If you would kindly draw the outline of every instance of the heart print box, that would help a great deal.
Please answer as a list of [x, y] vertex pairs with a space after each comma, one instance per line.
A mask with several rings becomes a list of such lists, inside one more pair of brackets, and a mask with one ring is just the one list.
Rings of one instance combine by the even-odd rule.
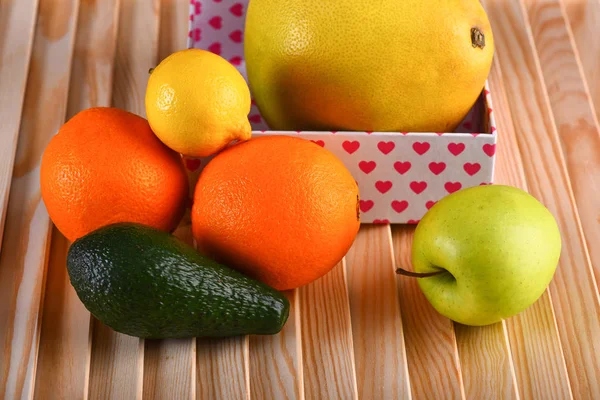
[[[254, 136], [281, 134], [302, 137], [328, 149], [342, 160], [358, 182], [361, 195], [360, 209], [362, 223], [416, 223], [436, 201], [453, 192], [463, 188], [492, 183], [496, 151], [497, 133], [488, 85], [467, 117], [454, 133], [372, 132], [293, 132], [270, 131], [262, 119], [258, 108], [254, 104], [249, 116]], [[222, 56], [235, 66], [246, 77], [243, 46], [245, 13], [249, 1], [223, 0], [192, 0], [190, 7], [189, 36], [188, 47], [209, 50]], [[196, 178], [202, 167], [208, 160], [186, 160], [192, 179]]]

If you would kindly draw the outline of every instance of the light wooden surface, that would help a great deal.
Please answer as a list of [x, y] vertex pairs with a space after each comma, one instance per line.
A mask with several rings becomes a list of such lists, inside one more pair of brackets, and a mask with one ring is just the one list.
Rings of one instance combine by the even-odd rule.
[[[287, 293], [293, 306], [289, 321], [281, 335], [213, 340], [200, 339], [145, 341], [114, 333], [89, 316], [69, 284], [64, 265], [68, 242], [51, 225], [39, 193], [39, 162], [44, 147], [63, 121], [86, 107], [111, 104], [144, 115], [143, 99], [148, 69], [186, 43], [189, 0], [0, 0], [0, 309], [0, 399], [240, 399], [484, 399], [600, 399], [600, 200], [600, 0], [483, 0], [494, 29], [497, 52], [490, 80], [499, 134], [496, 182], [521, 187], [545, 203], [557, 218], [563, 236], [563, 252], [556, 275], [548, 291], [531, 308], [506, 322], [483, 328], [462, 327], [435, 313], [412, 280], [394, 275], [396, 266], [410, 268], [411, 226], [364, 226], [346, 258], [328, 275], [309, 286]], [[176, 234], [189, 239], [189, 226], [184, 225]]]

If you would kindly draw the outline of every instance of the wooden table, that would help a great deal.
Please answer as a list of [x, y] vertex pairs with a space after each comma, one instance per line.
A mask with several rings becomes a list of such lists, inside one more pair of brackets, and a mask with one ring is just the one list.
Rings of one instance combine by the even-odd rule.
[[534, 399], [600, 398], [600, 301], [597, 287], [600, 271], [600, 0], [484, 0], [495, 32], [497, 54], [490, 78], [500, 133], [496, 182], [526, 188], [552, 210], [562, 231], [564, 247], [557, 273], [548, 291], [527, 311], [502, 323], [478, 329], [458, 325], [434, 312], [412, 280], [395, 276], [395, 265], [409, 266], [413, 227], [364, 226], [345, 260], [326, 277], [289, 295], [294, 308], [283, 332], [278, 336], [209, 340], [145, 341], [115, 333], [91, 318], [69, 284], [65, 268], [66, 240], [53, 228], [39, 195], [39, 163], [44, 147], [63, 122], [80, 110], [94, 105], [113, 105], [144, 115], [143, 96], [149, 67], [186, 44], [188, 0], [0, 0], [0, 232], [3, 236], [0, 263], [0, 398], [77, 399], [152, 399], [278, 399], [513, 398]]

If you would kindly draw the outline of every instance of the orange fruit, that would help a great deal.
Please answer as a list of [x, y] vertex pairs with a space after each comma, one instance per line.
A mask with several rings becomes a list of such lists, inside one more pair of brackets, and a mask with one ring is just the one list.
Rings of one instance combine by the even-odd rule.
[[193, 234], [200, 252], [280, 290], [288, 290], [307, 284], [324, 275], [334, 267], [348, 251], [360, 227], [358, 208], [359, 194], [356, 182], [340, 160], [327, 150], [307, 140], [284, 136], [265, 136], [232, 146], [213, 158], [201, 174], [195, 190], [192, 212]]
[[64, 124], [48, 145], [43, 154], [40, 175], [42, 197], [52, 221], [64, 236], [72, 241], [100, 227], [117, 222], [137, 222], [170, 232], [176, 227], [184, 212], [188, 189], [186, 174], [179, 154], [169, 149], [153, 134], [147, 121], [143, 118], [128, 112], [113, 108], [93, 108], [81, 112]]

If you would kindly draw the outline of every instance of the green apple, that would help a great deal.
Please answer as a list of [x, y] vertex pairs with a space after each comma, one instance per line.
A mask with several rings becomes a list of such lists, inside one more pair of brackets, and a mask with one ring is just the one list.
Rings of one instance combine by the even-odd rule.
[[456, 192], [444, 198], [431, 208], [421, 221], [415, 231], [412, 253], [412, 262], [420, 287], [428, 300], [438, 312], [457, 322], [468, 325], [480, 326], [495, 323], [519, 313], [534, 303], [543, 293], [551, 281], [557, 266], [561, 249], [560, 233], [554, 217], [544, 206], [528, 193], [513, 187], [494, 185], [474, 187]]

